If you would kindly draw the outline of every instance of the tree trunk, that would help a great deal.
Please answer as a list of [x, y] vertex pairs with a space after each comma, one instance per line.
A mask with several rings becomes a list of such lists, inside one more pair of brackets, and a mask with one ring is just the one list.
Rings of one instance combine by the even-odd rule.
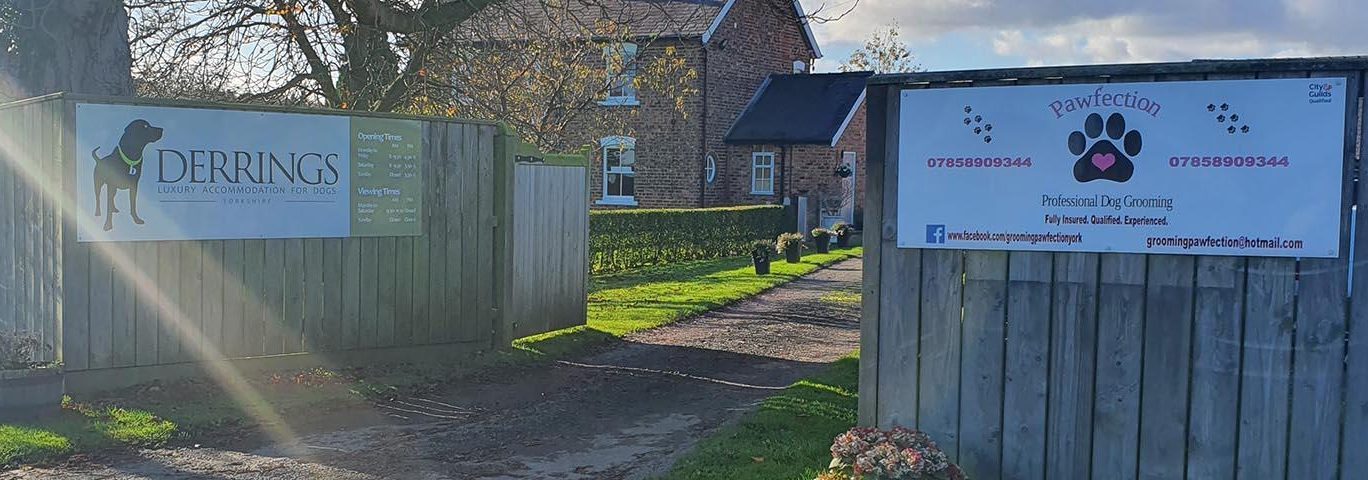
[[17, 48], [9, 52], [0, 51], [0, 77], [8, 81], [0, 83], [0, 95], [12, 98], [24, 98], [56, 92], [127, 96], [134, 94], [131, 74], [131, 56], [128, 39], [129, 18], [121, 0], [4, 0], [12, 2], [19, 14], [14, 26], [14, 41]]

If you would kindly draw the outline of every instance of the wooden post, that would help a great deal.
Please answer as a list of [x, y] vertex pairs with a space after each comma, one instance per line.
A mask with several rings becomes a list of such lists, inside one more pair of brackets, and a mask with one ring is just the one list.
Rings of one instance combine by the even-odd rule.
[[514, 158], [519, 140], [516, 132], [506, 125], [500, 123], [494, 138], [493, 160], [494, 164], [494, 191], [495, 239], [493, 256], [494, 260], [495, 311], [493, 316], [492, 343], [491, 348], [496, 349], [507, 347], [517, 329], [517, 320], [510, 315], [510, 307], [515, 300], [512, 296], [514, 291], [511, 272], [513, 271], [514, 213], [513, 183], [514, 177]]

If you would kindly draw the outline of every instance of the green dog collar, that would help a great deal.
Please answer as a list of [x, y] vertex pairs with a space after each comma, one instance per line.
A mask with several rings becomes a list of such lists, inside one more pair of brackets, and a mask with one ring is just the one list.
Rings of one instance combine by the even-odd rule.
[[142, 162], [141, 158], [135, 161], [131, 159], [122, 151], [121, 147], [116, 147], [116, 150], [121, 158], [130, 168], [138, 166]]

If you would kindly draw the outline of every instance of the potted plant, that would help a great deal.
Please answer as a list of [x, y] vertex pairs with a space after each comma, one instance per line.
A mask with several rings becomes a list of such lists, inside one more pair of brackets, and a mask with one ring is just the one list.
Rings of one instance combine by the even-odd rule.
[[783, 253], [787, 263], [799, 263], [801, 260], [801, 251], [803, 247], [803, 236], [799, 233], [785, 233], [778, 236], [775, 243], [776, 247], [776, 252]]
[[760, 240], [755, 243], [751, 253], [754, 268], [757, 275], [766, 275], [770, 273], [770, 256], [771, 252], [775, 251], [775, 243], [767, 240]]
[[829, 253], [830, 250], [831, 240], [834, 235], [834, 232], [830, 230], [822, 228], [816, 228], [811, 231], [811, 235], [817, 251], [819, 253]]
[[838, 222], [833, 226], [832, 231], [836, 234], [838, 248], [848, 248], [850, 245], [850, 241], [854, 234], [854, 230], [853, 226], [845, 222]]
[[887, 431], [864, 427], [856, 427], [836, 437], [830, 449], [832, 458], [827, 470], [818, 476], [818, 480], [965, 480], [967, 476], [947, 456], [928, 435], [920, 431], [899, 427]]
[[30, 418], [59, 411], [64, 390], [64, 379], [57, 364], [34, 362], [35, 354], [50, 347], [43, 345], [37, 337], [23, 332], [0, 331], [0, 393], [0, 420]]

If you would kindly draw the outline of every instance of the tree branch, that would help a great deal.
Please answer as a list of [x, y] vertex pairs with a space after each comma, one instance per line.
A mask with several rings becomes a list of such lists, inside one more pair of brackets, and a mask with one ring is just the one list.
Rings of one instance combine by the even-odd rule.
[[503, 0], [453, 0], [445, 2], [424, 2], [423, 6], [413, 11], [407, 11], [380, 0], [346, 0], [347, 5], [355, 12], [359, 23], [366, 24], [391, 33], [410, 34], [433, 30], [446, 30], [471, 17], [483, 9]]

